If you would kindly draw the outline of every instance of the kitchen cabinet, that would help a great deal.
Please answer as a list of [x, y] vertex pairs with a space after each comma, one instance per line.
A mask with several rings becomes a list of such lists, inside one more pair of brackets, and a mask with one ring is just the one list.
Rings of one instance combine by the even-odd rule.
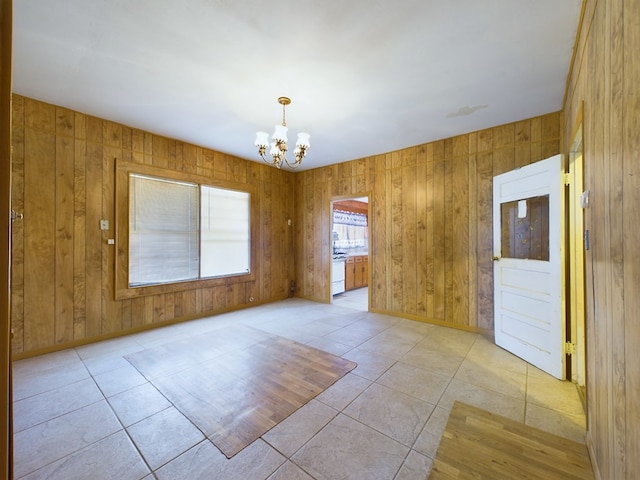
[[345, 282], [345, 290], [353, 290], [355, 287], [355, 257], [350, 257], [346, 259]]
[[351, 290], [367, 286], [368, 282], [368, 255], [357, 255], [355, 256], [350, 256], [346, 261], [345, 284], [345, 290]]

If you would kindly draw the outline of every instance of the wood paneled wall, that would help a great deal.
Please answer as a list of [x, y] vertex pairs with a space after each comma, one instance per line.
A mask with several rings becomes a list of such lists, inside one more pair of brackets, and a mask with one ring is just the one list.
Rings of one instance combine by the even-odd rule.
[[[12, 302], [13, 352], [17, 357], [98, 339], [146, 327], [249, 306], [251, 296], [255, 304], [287, 298], [294, 270], [292, 231], [286, 220], [294, 218], [295, 212], [290, 199], [294, 193], [294, 174], [156, 135], [24, 97], [13, 95], [13, 208], [24, 213], [24, 220], [15, 222], [13, 231], [12, 266]], [[252, 186], [258, 197], [259, 234], [255, 240], [259, 251], [255, 281], [207, 288], [200, 288], [118, 301], [114, 300], [114, 247], [106, 242], [115, 236], [115, 163], [120, 159]], [[112, 227], [109, 231], [100, 231], [99, 219], [107, 219]]]
[[296, 261], [297, 293], [302, 297], [325, 302], [330, 298], [328, 267], [330, 260], [330, 205], [332, 199], [369, 195], [369, 219], [370, 237], [369, 260], [371, 309], [473, 330], [493, 330], [492, 202], [492, 178], [496, 175], [560, 153], [561, 112], [542, 116], [380, 155], [302, 172], [296, 175], [296, 198], [298, 206], [296, 229]]
[[589, 230], [591, 248], [586, 253], [587, 357], [587, 391], [588, 441], [599, 478], [610, 480], [640, 478], [640, 358], [637, 351], [640, 340], [640, 258], [638, 253], [640, 241], [640, 3], [636, 0], [585, 0], [580, 32], [576, 45], [576, 55], [569, 75], [564, 106], [564, 145], [566, 151], [571, 144], [581, 103], [583, 103], [583, 136], [585, 188], [591, 191], [591, 205], [585, 211], [585, 228]]

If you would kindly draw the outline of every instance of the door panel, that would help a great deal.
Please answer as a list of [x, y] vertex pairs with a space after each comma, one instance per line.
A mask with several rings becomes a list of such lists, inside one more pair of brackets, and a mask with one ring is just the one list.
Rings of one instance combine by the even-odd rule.
[[563, 205], [563, 192], [561, 156], [559, 155], [495, 177], [494, 184], [493, 226], [494, 230], [494, 278], [495, 338], [496, 344], [508, 350], [532, 364], [558, 378], [564, 378], [564, 318], [563, 297], [562, 238], [561, 222]]

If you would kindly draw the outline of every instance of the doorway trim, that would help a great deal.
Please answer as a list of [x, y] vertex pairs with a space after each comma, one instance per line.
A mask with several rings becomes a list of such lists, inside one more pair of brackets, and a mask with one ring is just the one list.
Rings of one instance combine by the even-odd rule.
[[0, 62], [2, 74], [0, 80], [0, 212], [0, 227], [2, 231], [0, 242], [0, 381], [0, 478], [13, 478], [12, 403], [11, 364], [11, 327], [10, 304], [10, 268], [11, 246], [11, 135], [12, 59], [12, 43], [13, 1], [2, 1], [0, 9]]
[[[371, 192], [363, 192], [359, 193], [336, 196], [331, 197], [329, 207], [329, 236], [328, 240], [329, 256], [330, 262], [327, 275], [328, 283], [329, 287], [328, 292], [328, 303], [333, 304], [333, 296], [331, 290], [331, 283], [333, 263], [333, 213], [334, 203], [347, 200], [354, 200], [366, 197], [368, 205], [367, 220], [367, 226], [369, 238], [368, 257], [369, 267], [367, 271], [367, 287], [371, 285], [372, 272], [373, 244], [373, 239], [371, 235], [372, 230], [372, 218], [370, 214], [372, 207], [372, 197]], [[371, 289], [368, 287], [367, 306], [367, 311], [371, 310]]]
[[570, 328], [570, 341], [575, 347], [575, 351], [571, 358], [571, 373], [570, 380], [577, 384], [579, 391], [586, 403], [586, 384], [587, 378], [586, 361], [587, 349], [586, 344], [585, 266], [584, 209], [588, 207], [588, 192], [584, 192], [584, 159], [583, 102], [579, 106], [574, 128], [571, 136], [567, 162], [568, 180], [569, 186], [567, 216], [567, 249], [568, 255], [567, 262], [568, 320]]

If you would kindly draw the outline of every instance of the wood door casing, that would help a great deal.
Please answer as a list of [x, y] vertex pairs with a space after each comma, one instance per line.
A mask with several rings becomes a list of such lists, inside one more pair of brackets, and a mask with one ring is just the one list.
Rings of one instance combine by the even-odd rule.
[[11, 205], [11, 98], [12, 32], [12, 0], [5, 0], [0, 7], [0, 56], [0, 126], [0, 209], [1, 215], [0, 226], [2, 233], [0, 237], [0, 423], [0, 478], [13, 478], [12, 463], [12, 399], [11, 376], [11, 350], [10, 291], [11, 227], [10, 215]]

